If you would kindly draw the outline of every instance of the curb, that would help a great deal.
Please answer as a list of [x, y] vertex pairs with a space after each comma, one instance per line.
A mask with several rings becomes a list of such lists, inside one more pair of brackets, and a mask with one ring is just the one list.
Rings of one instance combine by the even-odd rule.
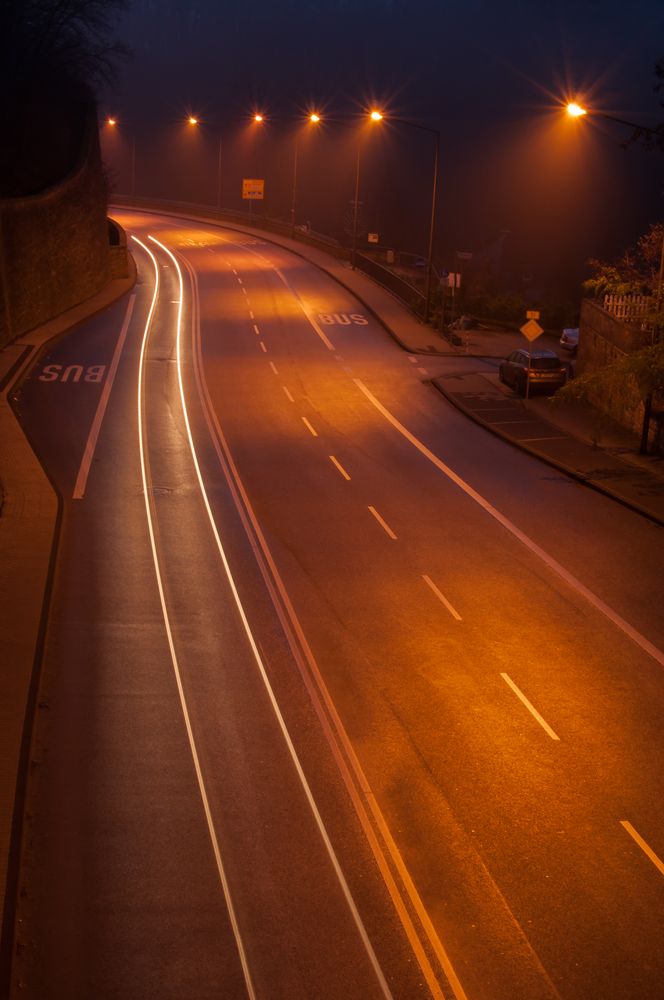
[[435, 379], [430, 382], [438, 392], [453, 406], [476, 424], [517, 449], [534, 457], [578, 482], [609, 498], [658, 525], [664, 527], [664, 519], [653, 513], [640, 505], [636, 501], [631, 501], [602, 484], [590, 479], [583, 474], [562, 462], [552, 458], [533, 447], [517, 440], [509, 436], [478, 416], [450, 394], [439, 384], [439, 380]]

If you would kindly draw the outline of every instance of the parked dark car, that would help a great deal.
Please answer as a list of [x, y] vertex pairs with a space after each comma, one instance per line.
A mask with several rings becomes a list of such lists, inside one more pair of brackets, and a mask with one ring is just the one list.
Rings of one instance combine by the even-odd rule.
[[538, 350], [530, 352], [525, 349], [519, 349], [512, 352], [499, 366], [499, 377], [501, 381], [510, 386], [520, 395], [525, 395], [527, 382], [529, 378], [529, 394], [536, 390], [549, 390], [554, 391], [566, 383], [568, 368], [553, 351], [545, 350]]

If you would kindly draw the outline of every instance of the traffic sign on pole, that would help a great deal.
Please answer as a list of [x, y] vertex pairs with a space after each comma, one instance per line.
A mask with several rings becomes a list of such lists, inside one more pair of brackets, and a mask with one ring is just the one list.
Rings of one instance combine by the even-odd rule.
[[529, 319], [520, 327], [520, 331], [529, 341], [533, 341], [536, 339], [543, 333], [543, 329], [535, 319]]

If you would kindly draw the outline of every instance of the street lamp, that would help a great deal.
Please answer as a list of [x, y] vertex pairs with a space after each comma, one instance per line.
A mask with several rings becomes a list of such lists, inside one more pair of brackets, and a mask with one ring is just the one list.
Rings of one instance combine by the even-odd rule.
[[[298, 138], [296, 138], [294, 149], [293, 174], [291, 210], [291, 235], [293, 238], [295, 231], [295, 220], [296, 206], [297, 184], [298, 152]], [[321, 120], [321, 116], [315, 112], [311, 112], [307, 120], [309, 124], [317, 125]]]
[[[577, 118], [588, 115], [612, 121], [632, 129], [635, 138], [641, 135], [652, 136], [661, 134], [660, 130], [637, 124], [601, 111], [589, 110], [575, 102], [571, 102], [566, 105], [566, 110], [569, 116]], [[647, 454], [652, 405], [652, 392], [649, 392], [644, 400], [644, 410], [640, 445], [639, 452], [643, 454]], [[658, 314], [661, 306], [664, 281], [664, 239], [661, 251], [660, 266], [656, 302], [656, 306]]]
[[[129, 133], [131, 141], [131, 181], [130, 190], [131, 202], [135, 204], [135, 188], [136, 166], [136, 144], [135, 135], [133, 130]], [[106, 119], [106, 124], [110, 129], [115, 129], [119, 122], [118, 118], [110, 114]]]
[[[434, 159], [432, 185], [430, 221], [427, 260], [427, 274], [425, 292], [424, 323], [428, 322], [430, 314], [433, 265], [433, 255], [437, 209], [439, 162], [440, 154], [440, 131], [406, 119], [389, 117], [389, 121], [427, 132], [434, 136]], [[374, 121], [381, 121], [385, 116], [375, 109], [370, 116]]]
[[[360, 147], [358, 144], [356, 164], [356, 177], [354, 203], [353, 222], [353, 235], [351, 265], [352, 269], [356, 268], [358, 229], [359, 191], [360, 171]], [[368, 116], [371, 121], [376, 122], [381, 121], [383, 117], [382, 113], [377, 110], [372, 110]]]

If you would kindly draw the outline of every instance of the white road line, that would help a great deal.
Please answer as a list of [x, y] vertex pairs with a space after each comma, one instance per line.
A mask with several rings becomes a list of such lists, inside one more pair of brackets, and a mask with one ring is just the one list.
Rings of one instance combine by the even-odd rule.
[[128, 330], [135, 302], [136, 295], [132, 294], [129, 300], [122, 327], [116, 345], [109, 370], [102, 391], [95, 415], [89, 433], [74, 487], [73, 499], [83, 499], [85, 492], [89, 473], [103, 419], [105, 414], [113, 383]]
[[[243, 605], [220, 537], [203, 480], [190, 427], [182, 380], [181, 351], [181, 313], [178, 320], [177, 357], [182, 408], [186, 426], [192, 458], [194, 462], [200, 490], [216, 545], [249, 643], [280, 729], [326, 850], [352, 917], [385, 1000], [392, 1000], [392, 995], [347, 882], [303, 769], [271, 684]], [[162, 247], [172, 258], [177, 268], [182, 290], [182, 274], [177, 260], [167, 248]], [[251, 985], [251, 1000], [254, 1000], [253, 985]], [[197, 286], [193, 284], [196, 300]]]
[[456, 620], [461, 621], [461, 617], [451, 604], [445, 597], [428, 575], [423, 575], [423, 579]]
[[360, 379], [354, 378], [354, 382], [360, 390], [385, 419], [431, 462], [487, 513], [500, 524], [590, 604], [608, 619], [637, 645], [661, 665], [664, 666], [664, 653], [582, 583], [520, 529], [433, 453], [388, 411], [365, 386]]
[[304, 417], [301, 418], [307, 428], [314, 437], [318, 437], [318, 434], [306, 417], [302, 416]]
[[[194, 342], [194, 369], [201, 398], [205, 400], [204, 412], [222, 471], [227, 482], [293, 655], [348, 793], [416, 959], [434, 1000], [446, 1000], [415, 926], [402, 894], [405, 893], [426, 937], [450, 984], [455, 1000], [468, 999], [384, 817], [325, 683], [250, 501], [213, 406], [203, 368], [200, 329], [192, 315], [192, 338]], [[197, 274], [186, 260], [197, 301]], [[388, 855], [399, 875], [399, 885], [393, 874]]]
[[254, 320], [255, 317], [253, 311], [251, 310], [249, 310], [249, 315], [251, 320]]
[[270, 367], [275, 375], [278, 375], [278, 370], [274, 362], [270, 361], [269, 363]]
[[329, 457], [331, 461], [335, 466], [344, 478], [345, 480], [350, 481], [351, 477], [336, 458], [335, 456], [331, 455]]
[[418, 360], [418, 358], [413, 356], [408, 356], [409, 363], [410, 362], [416, 364]]
[[239, 276], [238, 279], [238, 283], [241, 285], [243, 285], [243, 282], [241, 278]]
[[[199, 789], [218, 872], [244, 976], [245, 984], [250, 1000], [257, 1000], [246, 954], [232, 900], [210, 807], [183, 687], [167, 608], [163, 583], [159, 565], [154, 528], [150, 506], [144, 438], [142, 394], [144, 381], [144, 368], [146, 349], [159, 289], [159, 273], [156, 258], [147, 246], [134, 236], [132, 237], [152, 259], [155, 270], [155, 291], [144, 331], [139, 361], [137, 403], [139, 447], [143, 493], [152, 554], [165, 628], [182, 711]], [[182, 314], [182, 284], [180, 280], [181, 295], [177, 321], [179, 330]], [[178, 370], [180, 365], [178, 342]]]
[[422, 367], [418, 367], [418, 372], [423, 375], [426, 376], [428, 375], [428, 372], [426, 368]]
[[664, 876], [664, 863], [649, 846], [628, 821], [622, 820], [620, 823], [659, 871]]
[[282, 388], [287, 398], [290, 402], [294, 403], [295, 401], [288, 388], [287, 387], [282, 385]]
[[512, 680], [505, 672], [500, 675], [511, 688], [524, 705], [537, 721], [554, 741], [559, 741], [559, 738], [553, 730], [534, 707], [531, 703]]
[[241, 289], [246, 298], [247, 296], [247, 292], [245, 287], [243, 286], [242, 285]]
[[374, 517], [382, 527], [391, 539], [396, 540], [397, 536], [373, 506], [369, 505], [368, 509]]
[[555, 436], [536, 437], [530, 438], [519, 438], [518, 441], [523, 443], [534, 442], [546, 441], [553, 440], [561, 440], [565, 437], [561, 435], [557, 435]]
[[253, 324], [253, 329], [256, 335], [260, 335], [260, 331], [257, 325], [255, 324]]
[[262, 340], [258, 343], [260, 343], [260, 347], [263, 352], [266, 353], [267, 353], [267, 348], [264, 342]]

